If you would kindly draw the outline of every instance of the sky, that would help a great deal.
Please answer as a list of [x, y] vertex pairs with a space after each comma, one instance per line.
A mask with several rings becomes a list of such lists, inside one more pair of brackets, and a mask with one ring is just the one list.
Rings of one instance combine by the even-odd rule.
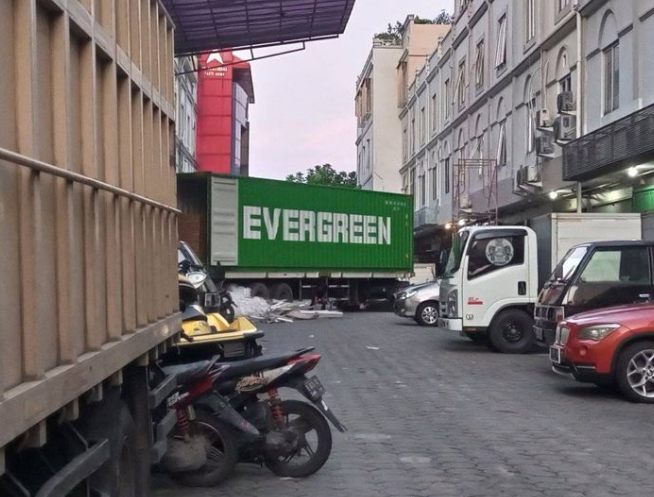
[[[407, 15], [414, 14], [424, 18], [434, 18], [442, 9], [453, 12], [453, 0], [356, 0], [353, 12], [344, 35], [337, 39], [307, 43], [305, 51], [252, 62], [252, 69], [256, 103], [250, 107], [250, 176], [280, 178], [319, 164], [331, 163], [337, 170], [356, 170], [356, 119], [354, 113], [355, 84], [370, 51], [374, 33], [384, 31], [389, 23], [404, 21]], [[249, 58], [249, 53], [238, 53], [243, 58]], [[255, 51], [255, 57], [268, 52]]]

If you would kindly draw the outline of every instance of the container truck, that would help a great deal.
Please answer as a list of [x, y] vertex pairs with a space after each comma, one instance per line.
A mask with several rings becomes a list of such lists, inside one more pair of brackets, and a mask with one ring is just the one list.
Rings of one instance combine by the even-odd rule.
[[180, 213], [180, 239], [188, 243], [208, 267], [222, 268], [226, 282], [251, 287], [252, 295], [283, 300], [311, 298], [318, 292], [327, 293], [329, 298], [353, 304], [362, 304], [371, 299], [391, 297], [400, 278], [406, 278], [413, 270], [413, 202], [410, 196], [339, 187], [319, 186], [255, 178], [233, 177], [201, 173], [178, 176], [178, 194]]
[[612, 240], [632, 240], [641, 238], [641, 214], [550, 214], [533, 220], [530, 226], [478, 226], [462, 228], [454, 237], [453, 245], [440, 289], [440, 327], [460, 333], [476, 341], [484, 341], [500, 352], [511, 353], [524, 353], [532, 350], [537, 338], [534, 328], [534, 313], [541, 288], [558, 261], [573, 247], [586, 242]]
[[175, 171], [170, 159], [174, 136], [173, 25], [158, 1], [0, 0], [0, 295], [0, 496], [17, 497], [79, 495], [148, 495], [150, 463], [165, 451], [165, 429], [174, 419], [153, 426], [150, 409], [163, 400], [171, 382], [151, 391], [147, 375], [149, 365], [169, 345], [181, 326], [177, 305]]

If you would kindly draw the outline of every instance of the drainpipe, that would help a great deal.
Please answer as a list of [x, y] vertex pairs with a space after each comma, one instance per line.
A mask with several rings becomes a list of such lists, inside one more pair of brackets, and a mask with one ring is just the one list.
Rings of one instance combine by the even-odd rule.
[[[577, 115], [576, 138], [580, 138], [583, 133], [583, 119], [584, 115], [583, 100], [583, 87], [585, 87], [585, 77], [583, 49], [583, 21], [580, 9], [580, 0], [577, 0], [574, 7], [576, 15], [577, 49], [577, 68], [578, 76], [576, 97], [577, 105]], [[582, 214], [582, 186], [581, 182], [577, 182], [576, 190], [577, 196], [577, 213]]]

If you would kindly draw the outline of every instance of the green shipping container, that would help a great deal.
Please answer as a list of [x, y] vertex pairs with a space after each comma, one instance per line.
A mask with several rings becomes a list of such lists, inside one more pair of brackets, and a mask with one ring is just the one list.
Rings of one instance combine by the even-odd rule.
[[178, 176], [178, 196], [183, 214], [180, 218], [180, 238], [188, 242], [209, 266], [220, 264], [230, 271], [251, 272], [317, 272], [324, 274], [336, 272], [410, 273], [413, 266], [413, 201], [411, 196], [346, 188], [318, 186], [255, 178], [239, 178], [201, 173]]

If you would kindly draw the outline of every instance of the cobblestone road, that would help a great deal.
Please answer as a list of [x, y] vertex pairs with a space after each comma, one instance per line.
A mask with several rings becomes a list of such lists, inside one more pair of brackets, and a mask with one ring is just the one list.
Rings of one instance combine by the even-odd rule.
[[267, 326], [266, 353], [313, 345], [324, 357], [315, 372], [328, 388], [327, 402], [350, 430], [345, 434], [335, 432], [332, 456], [320, 473], [304, 480], [282, 480], [264, 469], [241, 465], [232, 479], [216, 489], [182, 489], [169, 482], [159, 482], [157, 497], [261, 496], [366, 497], [452, 496], [465, 497], [515, 497], [637, 496], [651, 493], [654, 482], [654, 451], [651, 438], [654, 407], [631, 404], [605, 390], [572, 382], [550, 373], [546, 355], [510, 356], [491, 353], [484, 347], [439, 330], [429, 330], [386, 313], [349, 314], [345, 319]]

